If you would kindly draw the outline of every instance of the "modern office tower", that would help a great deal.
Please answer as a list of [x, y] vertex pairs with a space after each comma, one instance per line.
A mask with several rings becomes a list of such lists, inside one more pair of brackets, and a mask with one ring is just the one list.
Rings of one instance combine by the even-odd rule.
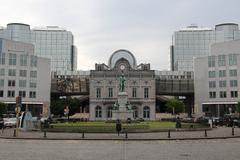
[[51, 71], [75, 71], [77, 68], [77, 50], [74, 44], [74, 39], [73, 34], [65, 29], [55, 26], [40, 27], [31, 29], [29, 25], [20, 23], [11, 23], [7, 25], [7, 28], [1, 27], [0, 30], [0, 37], [11, 40], [34, 44], [35, 48], [35, 54], [38, 56], [47, 58], [51, 59]]
[[200, 57], [194, 59], [194, 90], [195, 112], [200, 115], [213, 116], [222, 116], [225, 114], [232, 114], [237, 112], [237, 105], [239, 100], [240, 82], [240, 40], [235, 40], [233, 41], [224, 42], [213, 44], [211, 47], [211, 56]]
[[16, 101], [16, 97], [21, 95], [22, 99], [22, 111], [25, 111], [27, 107], [31, 111], [34, 116], [40, 116], [40, 114], [46, 116], [49, 114], [50, 98], [51, 79], [50, 70], [50, 60], [46, 58], [42, 58], [38, 57], [34, 54], [34, 47], [32, 44], [3, 39], [0, 38], [0, 102], [6, 103], [8, 106], [8, 111], [15, 113]]
[[176, 71], [193, 71], [193, 57], [197, 57], [206, 56], [210, 55], [210, 45], [214, 43], [229, 41], [237, 39], [240, 37], [239, 32], [238, 24], [230, 23], [223, 23], [225, 24], [220, 24], [215, 26], [215, 29], [207, 28], [202, 28], [195, 25], [192, 25], [175, 32], [172, 38], [172, 46], [170, 47], [171, 69], [171, 70]]

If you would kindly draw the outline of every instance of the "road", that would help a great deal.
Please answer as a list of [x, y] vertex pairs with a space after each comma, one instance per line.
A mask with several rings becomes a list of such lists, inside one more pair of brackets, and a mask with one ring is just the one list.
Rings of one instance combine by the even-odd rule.
[[240, 160], [240, 155], [239, 151], [240, 145], [240, 139], [234, 138], [236, 139], [216, 140], [176, 141], [83, 141], [61, 140], [63, 141], [55, 140], [14, 140], [0, 139], [0, 160], [207, 160]]

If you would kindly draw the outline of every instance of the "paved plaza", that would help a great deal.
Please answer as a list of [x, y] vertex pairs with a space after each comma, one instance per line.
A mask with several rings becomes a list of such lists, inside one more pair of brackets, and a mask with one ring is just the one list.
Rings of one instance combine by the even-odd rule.
[[207, 160], [238, 160], [239, 158], [240, 139], [234, 138], [235, 139], [213, 140], [179, 141], [84, 141], [68, 140], [64, 141], [58, 140], [18, 140], [0, 139], [0, 150], [1, 160]]

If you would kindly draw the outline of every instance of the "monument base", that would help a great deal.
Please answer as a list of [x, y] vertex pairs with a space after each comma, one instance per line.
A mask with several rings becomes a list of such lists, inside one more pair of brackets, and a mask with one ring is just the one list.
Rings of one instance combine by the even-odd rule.
[[112, 111], [112, 120], [119, 120], [117, 119], [121, 120], [125, 120], [129, 119], [133, 120], [133, 111], [119, 111], [115, 110], [117, 111]]

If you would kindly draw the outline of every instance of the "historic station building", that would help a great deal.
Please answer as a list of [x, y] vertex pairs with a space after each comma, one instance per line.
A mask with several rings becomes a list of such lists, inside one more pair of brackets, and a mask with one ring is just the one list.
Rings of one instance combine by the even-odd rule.
[[134, 112], [134, 118], [138, 119], [141, 118], [147, 120], [155, 120], [155, 103], [156, 99], [155, 82], [155, 71], [150, 69], [150, 64], [138, 64], [133, 54], [126, 50], [118, 50], [112, 54], [109, 59], [108, 65], [104, 64], [95, 64], [95, 70], [91, 70], [90, 73], [89, 83], [90, 91], [89, 99], [90, 103], [89, 104], [90, 120], [105, 120], [112, 119], [112, 112], [113, 106], [117, 100], [117, 96], [119, 91], [119, 78], [122, 74], [126, 78], [125, 89], [128, 95], [128, 101], [131, 105]]

